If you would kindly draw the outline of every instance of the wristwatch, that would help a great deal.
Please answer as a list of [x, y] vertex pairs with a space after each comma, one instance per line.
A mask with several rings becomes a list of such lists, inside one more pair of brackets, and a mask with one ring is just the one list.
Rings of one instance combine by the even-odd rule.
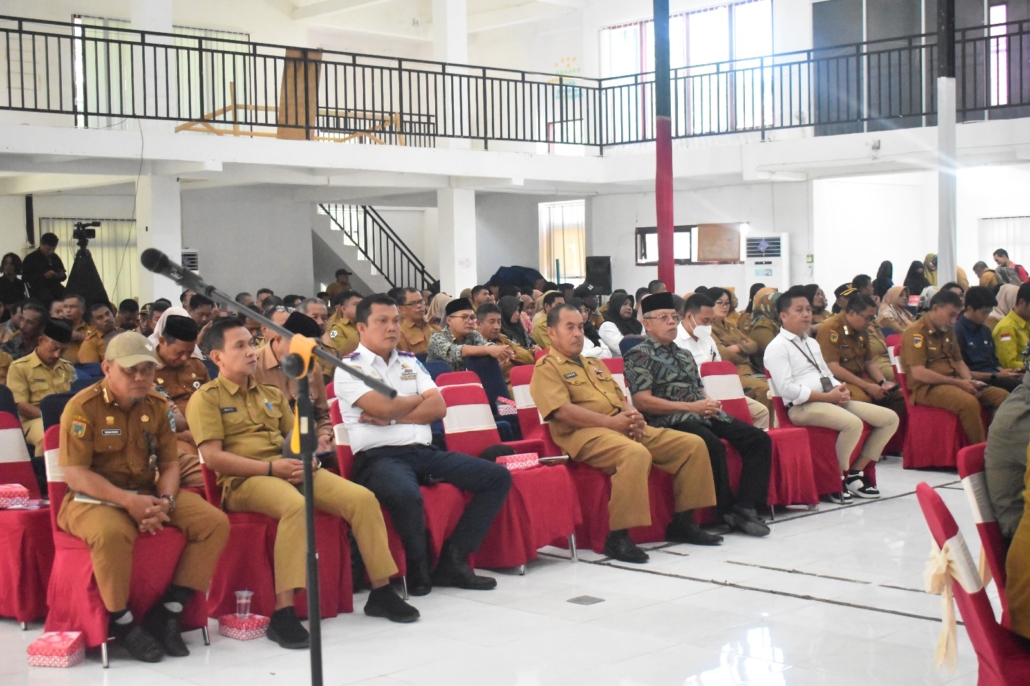
[[169, 505], [169, 514], [175, 511], [176, 502], [175, 497], [171, 495], [165, 494], [158, 497], [161, 499], [168, 501]]

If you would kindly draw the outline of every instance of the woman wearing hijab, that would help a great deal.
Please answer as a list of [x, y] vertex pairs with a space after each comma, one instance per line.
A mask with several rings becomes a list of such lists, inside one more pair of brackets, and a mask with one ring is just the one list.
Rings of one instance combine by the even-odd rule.
[[621, 350], [619, 344], [625, 336], [641, 336], [643, 329], [641, 322], [635, 317], [634, 302], [633, 297], [625, 293], [617, 293], [610, 296], [608, 309], [605, 315], [605, 319], [598, 331], [600, 338], [610, 351], [614, 357], [622, 357]]
[[872, 282], [874, 296], [882, 301], [886, 293], [894, 286], [893, 277], [893, 264], [889, 261], [883, 261], [878, 269], [876, 279]]
[[779, 295], [774, 288], [766, 288], [758, 291], [753, 302], [751, 326], [748, 335], [757, 345], [758, 350], [751, 358], [754, 368], [764, 370], [764, 353], [767, 346], [778, 334], [781, 328], [776, 306]]
[[904, 280], [904, 286], [910, 294], [921, 294], [925, 288], [931, 285], [924, 274], [925, 268], [922, 262], [917, 261], [913, 261]]
[[429, 306], [426, 316], [426, 320], [432, 325], [441, 328], [444, 326], [445, 312], [447, 304], [454, 299], [453, 297], [441, 292], [435, 296]]
[[1012, 284], [1004, 284], [1000, 288], [997, 294], [997, 305], [993, 310], [985, 322], [985, 326], [992, 331], [999, 321], [1007, 315], [1015, 305], [1019, 287]]
[[937, 272], [937, 263], [938, 259], [936, 254], [928, 253], [923, 261], [924, 275], [930, 285], [935, 287], [938, 285]]
[[879, 327], [885, 337], [897, 333], [901, 333], [915, 322], [915, 318], [907, 309], [909, 296], [907, 288], [900, 286], [894, 286], [884, 296], [880, 306], [875, 324]]
[[737, 323], [738, 328], [742, 331], [747, 332], [750, 327], [754, 302], [756, 295], [762, 290], [766, 288], [765, 283], [756, 283], [751, 286], [749, 293], [748, 303], [744, 311], [739, 313]]
[[510, 296], [503, 296], [498, 303], [501, 310], [501, 333], [514, 343], [531, 351], [536, 346], [530, 338], [521, 321], [524, 305], [520, 297]]

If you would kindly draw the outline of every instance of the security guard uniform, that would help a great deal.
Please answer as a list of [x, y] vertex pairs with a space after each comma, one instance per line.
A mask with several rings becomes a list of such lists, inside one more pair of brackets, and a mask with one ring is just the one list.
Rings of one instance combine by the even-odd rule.
[[402, 319], [400, 327], [400, 335], [396, 350], [415, 354], [428, 352], [429, 340], [433, 334], [442, 331], [440, 327], [432, 325], [424, 319], [420, 324], [416, 324], [407, 319]]
[[[870, 383], [876, 383], [866, 369], [866, 365], [873, 360], [870, 337], [868, 332], [855, 331], [848, 323], [845, 312], [841, 312], [827, 319], [820, 328], [816, 337], [824, 359], [827, 364], [836, 362], [847, 371]], [[854, 384], [845, 382], [854, 401], [871, 403], [892, 409], [901, 417], [905, 416], [904, 396], [899, 389], [876, 402], [861, 388]]]
[[[12, 362], [9, 368], [7, 382], [16, 403], [27, 403], [38, 407], [43, 398], [52, 394], [70, 391], [75, 375], [74, 367], [64, 359], [59, 359], [52, 369], [44, 364], [35, 351], [27, 356]], [[44, 429], [41, 417], [29, 418], [22, 416], [21, 421], [26, 438], [35, 448], [35, 457], [43, 456], [43, 445]]]
[[1016, 313], [1013, 309], [1001, 319], [994, 328], [993, 333], [997, 355], [1001, 367], [1020, 371], [1024, 370], [1023, 357], [1023, 352], [1030, 342], [1030, 324]]
[[[61, 419], [59, 463], [62, 467], [75, 466], [88, 467], [118, 488], [134, 491], [141, 495], [156, 495], [155, 482], [162, 466], [178, 460], [174, 433], [169, 422], [165, 397], [153, 390], [144, 400], [123, 408], [109, 391], [106, 379], [81, 391], [68, 402]], [[134, 542], [139, 532], [137, 524], [125, 510], [108, 505], [81, 501], [69, 490], [61, 507], [58, 526], [88, 544], [101, 598], [109, 612], [126, 610], [129, 594]], [[181, 530], [187, 540], [171, 584], [206, 593], [216, 564], [229, 535], [229, 522], [225, 515], [194, 493], [182, 490], [176, 497], [169, 524]]]
[[[222, 375], [201, 387], [188, 402], [187, 419], [198, 447], [208, 440], [221, 440], [224, 451], [269, 463], [281, 458], [285, 435], [293, 428], [294, 421], [287, 399], [277, 388], [260, 384], [249, 376], [245, 387], [241, 387]], [[274, 574], [277, 594], [306, 587], [304, 498], [298, 486], [274, 476], [237, 477], [218, 474], [218, 480], [223, 489], [223, 503], [227, 510], [238, 512], [257, 512], [279, 520], [274, 550]], [[369, 490], [319, 468], [313, 475], [314, 502], [318, 509], [345, 519], [352, 530], [371, 579], [387, 579], [398, 572], [390, 551], [380, 504]]]
[[106, 343], [104, 337], [94, 329], [90, 329], [85, 340], [79, 346], [77, 355], [79, 364], [98, 363], [103, 360], [106, 350]]
[[[63, 358], [73, 364], [79, 363], [79, 351], [85, 340], [78, 342], [73, 339], [67, 346]], [[88, 339], [89, 335], [95, 331], [89, 325], [84, 322], [80, 322], [80, 324], [73, 329], [73, 334], [78, 333], [82, 334]]]
[[[201, 386], [209, 381], [209, 374], [206, 367], [198, 358], [190, 357], [183, 366], [176, 368], [161, 365], [159, 352], [154, 351], [159, 361], [155, 382], [158, 391], [164, 394], [176, 407], [185, 419], [189, 399]], [[186, 422], [185, 426], [175, 426], [180, 469], [180, 483], [182, 487], [203, 487], [203, 479], [197, 446]]]
[[913, 366], [923, 366], [931, 371], [950, 377], [958, 377], [958, 367], [962, 359], [955, 335], [952, 331], [936, 329], [926, 313], [919, 319], [906, 329], [902, 337], [901, 362], [913, 404], [941, 408], [957, 414], [970, 443], [975, 444], [985, 441], [985, 432], [981, 417], [981, 405], [991, 413], [1004, 401], [1009, 394], [1002, 389], [990, 386], [983, 388], [977, 397], [953, 386], [928, 384], [917, 381], [910, 371]]
[[349, 354], [355, 350], [359, 342], [359, 336], [355, 324], [347, 318], [339, 317], [327, 332], [329, 343], [336, 351], [337, 356], [342, 357]]
[[608, 416], [613, 416], [623, 411], [625, 400], [621, 389], [602, 362], [580, 356], [576, 359], [567, 358], [553, 349], [537, 361], [531, 384], [530, 391], [542, 417], [549, 422], [553, 440], [575, 460], [585, 463], [611, 475], [610, 530], [615, 531], [651, 524], [648, 484], [648, 473], [653, 465], [673, 475], [676, 512], [682, 512], [716, 505], [716, 497], [711, 466], [704, 441], [700, 437], [668, 429], [646, 426], [643, 438], [638, 442], [603, 427], [575, 428], [553, 417], [563, 405], [571, 403]]

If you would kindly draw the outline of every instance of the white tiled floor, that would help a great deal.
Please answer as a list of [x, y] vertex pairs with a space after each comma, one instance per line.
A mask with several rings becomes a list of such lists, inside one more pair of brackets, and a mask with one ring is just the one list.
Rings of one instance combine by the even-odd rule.
[[[957, 517], [975, 558], [980, 548], [965, 499], [953, 473], [903, 471], [895, 458], [878, 470], [884, 499], [842, 509], [823, 504], [818, 511], [780, 514], [768, 539], [756, 540], [733, 534], [719, 549], [679, 545], [652, 551], [650, 564], [639, 567], [609, 562], [587, 550], [578, 565], [559, 558], [565, 551], [549, 550], [521, 578], [513, 572], [495, 572], [500, 588], [483, 594], [442, 588], [413, 601], [424, 617], [416, 625], [400, 626], [362, 615], [363, 595], [354, 599], [359, 612], [323, 623], [325, 684], [435, 685], [638, 684], [701, 686], [740, 684], [778, 686], [896, 684], [976, 684], [976, 658], [961, 626], [959, 667], [954, 674], [932, 669], [933, 646], [939, 630], [940, 598], [921, 593], [921, 575], [929, 550], [929, 537], [912, 490], [920, 480], [934, 484]], [[206, 649], [196, 632], [186, 636], [194, 655], [144, 666], [115, 651], [110, 670], [101, 669], [98, 654], [72, 670], [27, 668], [24, 648], [41, 632], [38, 625], [23, 633], [14, 622], [0, 619], [0, 685], [78, 686], [259, 686], [309, 683], [309, 653], [283, 651], [266, 640], [241, 643], [216, 636]], [[605, 599], [594, 605], [575, 605], [567, 601], [583, 594]]]

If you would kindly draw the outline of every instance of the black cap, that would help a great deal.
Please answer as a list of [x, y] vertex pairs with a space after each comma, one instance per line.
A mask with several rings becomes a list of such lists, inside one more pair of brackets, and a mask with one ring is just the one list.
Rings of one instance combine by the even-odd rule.
[[451, 316], [459, 312], [467, 310], [474, 310], [474, 309], [470, 301], [466, 298], [459, 298], [451, 301], [447, 304], [445, 310], [446, 316]]
[[162, 335], [186, 342], [195, 342], [199, 334], [199, 328], [196, 322], [192, 318], [179, 315], [170, 315], [166, 320]]
[[298, 311], [293, 311], [283, 325], [286, 329], [292, 333], [316, 339], [320, 338], [322, 333], [317, 323], [310, 317]]
[[666, 309], [675, 310], [672, 293], [666, 292], [648, 295], [643, 298], [640, 305], [642, 313], [646, 314], [652, 311]]
[[848, 297], [857, 292], [857, 288], [856, 290], [851, 283], [846, 283], [839, 286], [835, 289], [834, 294], [836, 298]]
[[55, 319], [50, 319], [44, 327], [43, 335], [59, 343], [66, 344], [70, 343], [72, 339], [72, 331], [71, 327], [65, 320]]

